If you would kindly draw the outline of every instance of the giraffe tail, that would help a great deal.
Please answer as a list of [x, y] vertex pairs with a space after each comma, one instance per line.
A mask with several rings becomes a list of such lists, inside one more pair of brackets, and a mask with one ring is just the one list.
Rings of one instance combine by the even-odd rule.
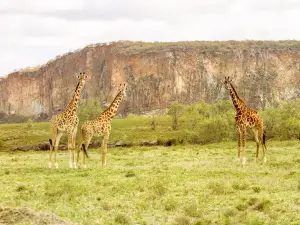
[[264, 129], [263, 134], [262, 144], [263, 144], [265, 148], [266, 150], [266, 143], [267, 135], [266, 137], [266, 132]]
[[50, 147], [50, 149], [53, 149], [53, 146], [52, 139], [49, 139]]
[[87, 153], [87, 151], [85, 145], [86, 144], [82, 144], [82, 148], [84, 152], [84, 154], [85, 154], [88, 159], [89, 157]]

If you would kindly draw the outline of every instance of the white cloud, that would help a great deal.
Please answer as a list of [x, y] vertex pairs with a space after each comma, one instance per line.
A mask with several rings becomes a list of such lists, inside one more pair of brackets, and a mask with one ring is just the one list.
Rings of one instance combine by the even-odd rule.
[[296, 25], [300, 18], [300, 2], [295, 0], [287, 0], [283, 1], [275, 0], [183, 0], [176, 1], [170, 0], [112, 0], [108, 1], [100, 0], [53, 0], [49, 1], [31, 0], [0, 0], [0, 25], [1, 29], [0, 42], [1, 52], [0, 77], [18, 68], [44, 63], [58, 55], [73, 49], [77, 49], [91, 43], [107, 42], [119, 40], [164, 41], [199, 40], [239, 40], [252, 39], [267, 40], [300, 39], [300, 33]]

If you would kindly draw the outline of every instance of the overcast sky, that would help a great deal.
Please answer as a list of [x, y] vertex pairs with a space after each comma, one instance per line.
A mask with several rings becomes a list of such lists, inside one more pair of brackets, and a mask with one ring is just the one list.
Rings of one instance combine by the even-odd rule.
[[105, 0], [0, 0], [0, 26], [1, 30], [0, 37], [0, 77], [15, 70], [44, 63], [60, 54], [83, 47], [88, 44], [114, 41], [119, 40], [148, 41], [214, 40], [269, 40], [300, 39], [300, 0]]

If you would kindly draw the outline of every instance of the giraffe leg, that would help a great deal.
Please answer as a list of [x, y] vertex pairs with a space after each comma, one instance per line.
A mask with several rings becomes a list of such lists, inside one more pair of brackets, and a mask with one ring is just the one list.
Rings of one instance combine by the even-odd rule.
[[59, 166], [57, 162], [57, 158], [56, 157], [59, 143], [60, 139], [63, 134], [63, 132], [59, 131], [58, 132], [55, 140], [54, 147], [54, 157], [55, 167], [58, 168]]
[[77, 155], [75, 164], [75, 168], [79, 167], [78, 166], [80, 153], [82, 149], [82, 144], [81, 142], [77, 150], [76, 151]]
[[240, 161], [240, 152], [241, 138], [241, 131], [239, 127], [237, 127], [238, 142], [238, 161]]
[[72, 150], [71, 148], [72, 152], [72, 157], [73, 167], [76, 168], [77, 168], [76, 162], [75, 159], [75, 144], [76, 136], [78, 125], [78, 123], [77, 123], [73, 131], [72, 138]]
[[263, 148], [263, 160], [265, 164], [267, 162], [267, 158], [265, 154], [266, 149], [264, 145]]
[[72, 168], [73, 168], [73, 164], [75, 169], [76, 168], [75, 165], [76, 167], [75, 158], [75, 151], [74, 153], [75, 145], [75, 141], [77, 129], [77, 124], [74, 129], [70, 132], [68, 134], [68, 142], [69, 158], [69, 167]]
[[266, 151], [266, 147], [265, 143], [266, 139], [266, 135], [263, 131], [262, 125], [259, 125], [258, 128], [258, 135], [260, 140], [262, 144], [263, 156], [263, 160], [265, 164], [267, 161], [266, 154], [265, 156]]
[[48, 164], [48, 168], [51, 168], [52, 166], [52, 153], [54, 149], [53, 148], [53, 144], [51, 138], [50, 141], [51, 139], [50, 144], [50, 155]]
[[[52, 146], [52, 143], [50, 144], [50, 158], [49, 157], [48, 168], [51, 168], [52, 167], [52, 152], [53, 152], [53, 146]], [[52, 142], [52, 141], [51, 141]]]
[[49, 168], [53, 167], [52, 166], [52, 154], [54, 149], [54, 145], [53, 141], [55, 142], [57, 134], [57, 130], [56, 126], [53, 126], [52, 129], [52, 139], [49, 139], [50, 145], [50, 155], [48, 165]]
[[77, 150], [76, 166], [75, 168], [77, 168], [79, 165], [80, 152], [84, 150], [83, 149], [82, 147], [84, 143], [84, 141], [81, 141], [81, 142]]
[[81, 129], [82, 134], [81, 136], [82, 140], [77, 150], [77, 155], [76, 164], [77, 164], [75, 168], [77, 168], [79, 165], [79, 161], [80, 153], [83, 149], [82, 150], [82, 145], [84, 142], [85, 137], [85, 133], [82, 132], [82, 131]]
[[72, 138], [73, 138], [72, 134], [68, 134], [68, 143], [69, 157], [69, 167], [72, 168], [73, 168], [72, 153], [72, 145], [73, 141]]
[[75, 135], [73, 135], [72, 140], [72, 156], [73, 168], [77, 168], [77, 165], [75, 159], [75, 139], [76, 139]]
[[106, 167], [107, 161], [106, 162], [107, 147], [109, 137], [109, 133], [105, 133], [103, 138], [102, 145], [102, 167]]
[[85, 168], [86, 168], [86, 156], [85, 152], [87, 151], [89, 144], [92, 138], [93, 137], [88, 137], [81, 147], [83, 152], [83, 154], [82, 152], [83, 156], [82, 167]]
[[263, 144], [262, 143], [263, 155], [263, 160], [265, 164], [267, 162], [266, 151], [266, 147], [264, 141], [262, 142]]
[[254, 137], [256, 144], [256, 164], [258, 161], [259, 151], [260, 139], [258, 134], [258, 130], [255, 128], [252, 129], [254, 136]]
[[243, 151], [242, 164], [245, 165], [246, 163], [246, 154], [245, 150], [246, 136], [246, 127], [242, 127], [241, 131], [242, 137], [242, 145]]

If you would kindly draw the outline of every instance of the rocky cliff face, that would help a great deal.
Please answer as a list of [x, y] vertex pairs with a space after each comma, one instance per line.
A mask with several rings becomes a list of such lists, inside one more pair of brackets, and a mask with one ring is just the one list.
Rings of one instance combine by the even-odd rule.
[[72, 95], [77, 83], [76, 75], [81, 71], [86, 71], [89, 77], [82, 91], [82, 101], [92, 98], [97, 99], [103, 103], [112, 101], [117, 89], [118, 84], [125, 82], [129, 85], [127, 95], [119, 110], [120, 114], [132, 113], [141, 113], [155, 109], [166, 108], [171, 101], [178, 101], [186, 104], [200, 101], [213, 102], [219, 99], [229, 99], [229, 95], [223, 87], [221, 82], [225, 76], [234, 76], [234, 83], [239, 94], [251, 107], [259, 109], [281, 100], [287, 100], [300, 97], [300, 42], [292, 41], [285, 42], [189, 42], [167, 43], [119, 42], [105, 45], [101, 44], [88, 46], [81, 50], [63, 55], [33, 71], [18, 71], [0, 79], [0, 111], [7, 114], [15, 114], [25, 116], [34, 116], [42, 114], [51, 115], [64, 108]]

